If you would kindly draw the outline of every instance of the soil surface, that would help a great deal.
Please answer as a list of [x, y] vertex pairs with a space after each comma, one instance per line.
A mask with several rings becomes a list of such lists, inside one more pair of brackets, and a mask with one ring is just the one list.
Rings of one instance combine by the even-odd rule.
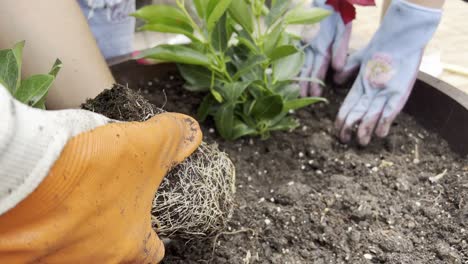
[[[233, 142], [223, 141], [214, 131], [214, 124], [210, 120], [202, 124], [204, 140], [208, 142], [218, 141], [221, 149], [228, 153], [237, 167], [237, 203], [228, 229], [218, 237], [204, 240], [174, 241], [167, 242], [165, 263], [273, 263], [277, 264], [310, 263], [468, 263], [468, 161], [450, 151], [447, 144], [436, 135], [423, 130], [409, 115], [401, 114], [387, 139], [374, 139], [370, 146], [362, 148], [355, 144], [343, 145], [337, 141], [332, 130], [333, 122], [345, 92], [329, 91], [326, 96], [330, 101], [330, 105], [317, 105], [299, 111], [295, 114], [303, 126], [290, 133], [284, 132], [275, 132], [270, 139], [263, 141], [257, 138], [248, 138]], [[194, 115], [203, 95], [185, 92], [181, 78], [175, 72], [149, 81], [142, 77], [133, 88], [139, 90], [151, 102], [167, 111], [179, 112]], [[129, 76], [116, 76], [123, 83]]]

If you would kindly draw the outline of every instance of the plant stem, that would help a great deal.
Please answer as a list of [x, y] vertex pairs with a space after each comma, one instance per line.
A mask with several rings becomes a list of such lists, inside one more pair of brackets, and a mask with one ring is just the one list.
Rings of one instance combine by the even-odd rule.
[[203, 33], [203, 32], [196, 22], [193, 19], [186, 9], [185, 6], [184, 0], [180, 0], [182, 1], [177, 1], [177, 4], [182, 11], [189, 20], [189, 21], [191, 25], [198, 34], [202, 37], [202, 41], [200, 41], [206, 43], [206, 39]]

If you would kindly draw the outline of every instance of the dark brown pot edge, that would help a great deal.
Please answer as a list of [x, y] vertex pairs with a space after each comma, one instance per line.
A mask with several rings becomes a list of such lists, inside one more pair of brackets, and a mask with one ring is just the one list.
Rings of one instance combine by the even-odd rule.
[[448, 142], [452, 150], [463, 156], [468, 155], [468, 94], [449, 84], [427, 74], [420, 72], [412, 93], [404, 109], [405, 112], [412, 116], [425, 128], [438, 134]]

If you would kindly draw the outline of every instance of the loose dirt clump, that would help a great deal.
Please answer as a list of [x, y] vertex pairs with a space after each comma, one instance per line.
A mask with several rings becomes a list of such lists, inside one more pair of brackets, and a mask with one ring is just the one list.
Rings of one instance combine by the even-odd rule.
[[[404, 114], [400, 115], [392, 129], [389, 137], [385, 139], [374, 139], [370, 146], [362, 148], [355, 144], [343, 145], [336, 140], [332, 126], [345, 92], [330, 91], [325, 95], [330, 101], [329, 105], [314, 106], [297, 112], [296, 116], [301, 122], [301, 127], [290, 133], [276, 131], [270, 139], [263, 141], [256, 138], [249, 138], [233, 142], [226, 142], [213, 133], [214, 125], [209, 121], [202, 124], [206, 142], [219, 142], [220, 149], [228, 153], [236, 166], [236, 203], [234, 213], [226, 231], [214, 239], [206, 241], [193, 241], [175, 240], [166, 245], [166, 257], [163, 263], [243, 263], [305, 264], [316, 263], [406, 263], [411, 264], [468, 263], [468, 161], [452, 152], [444, 140], [422, 128], [410, 117]], [[156, 105], [162, 105], [167, 98], [165, 109], [194, 115], [204, 95], [184, 91], [180, 77], [174, 72], [156, 80], [153, 73], [148, 70], [147, 74], [127, 76], [117, 74], [116, 79], [133, 79], [146, 98]]]
[[[214, 236], [226, 228], [228, 219], [232, 216], [235, 190], [235, 167], [225, 152], [220, 152], [217, 145], [202, 143], [198, 150], [183, 162], [172, 169], [163, 180], [153, 202], [152, 216], [154, 228], [161, 237], [168, 238], [200, 239], [205, 237]], [[120, 121], [144, 121], [156, 115], [165, 111], [148, 102], [140, 93], [121, 85], [115, 85], [112, 89], [105, 90], [94, 99], [89, 99], [81, 108], [95, 112]]]
[[88, 99], [81, 107], [84, 109], [101, 114], [112, 119], [122, 121], [144, 121], [152, 117], [157, 114], [164, 112], [163, 110], [156, 107], [152, 104], [139, 93], [134, 91], [123, 85], [116, 84], [110, 89], [106, 89], [94, 99]]

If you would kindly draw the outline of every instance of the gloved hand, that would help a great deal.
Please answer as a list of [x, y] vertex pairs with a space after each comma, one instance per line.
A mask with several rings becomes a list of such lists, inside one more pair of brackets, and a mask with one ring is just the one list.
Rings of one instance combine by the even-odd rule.
[[379, 137], [384, 137], [388, 135], [392, 123], [405, 104], [409, 96], [416, 79], [421, 60], [425, 47], [433, 35], [441, 19], [441, 10], [426, 8], [401, 0], [393, 0], [380, 27], [367, 47], [351, 56], [342, 72], [335, 75], [335, 82], [342, 83], [359, 69], [359, 74], [355, 82], [340, 109], [336, 122], [336, 127], [339, 138], [345, 143], [351, 140], [353, 128], [358, 123], [357, 139], [361, 145], [366, 145], [370, 142], [373, 132]]
[[[320, 28], [318, 34], [311, 40], [304, 39], [310, 44], [305, 49], [306, 58], [305, 63], [299, 78], [314, 78], [323, 81], [330, 65], [336, 71], [342, 71], [345, 64], [348, 51], [348, 47], [352, 28], [352, 21], [345, 23], [340, 13], [335, 10], [332, 6], [327, 4], [328, 0], [314, 0], [313, 6], [329, 10], [333, 13], [320, 23]], [[320, 84], [316, 82], [311, 82], [304, 80], [299, 82], [301, 89], [301, 96], [320, 96], [322, 92], [322, 88]]]
[[[111, 123], [83, 133], [68, 132], [64, 134], [78, 134], [67, 141], [61, 150], [56, 161], [52, 163], [44, 178], [35, 190], [9, 210], [5, 211], [0, 210], [0, 263], [158, 263], [164, 255], [164, 247], [156, 234], [152, 229], [150, 214], [152, 202], [157, 189], [167, 171], [192, 153], [200, 144], [202, 136], [197, 123], [189, 117], [180, 114], [166, 113], [157, 116], [143, 123]], [[11, 200], [8, 195], [21, 192], [37, 178], [41, 178], [41, 173], [21, 179], [22, 173], [28, 175], [22, 168], [32, 165], [32, 172], [42, 172], [39, 168], [46, 164], [48, 159], [38, 158], [32, 153], [31, 160], [26, 159], [30, 147], [32, 151], [37, 151], [33, 142], [27, 142], [27, 138], [22, 137], [23, 143], [14, 148], [16, 137], [3, 132], [0, 124], [0, 136], [9, 136], [13, 138], [10, 143], [0, 140], [0, 148], [10, 156], [4, 156], [0, 152], [0, 163], [9, 159], [0, 172], [0, 179], [6, 179], [8, 185], [11, 178], [18, 178], [22, 180], [17, 188], [10, 187], [6, 197], [4, 193], [0, 192], [0, 209], [4, 208], [5, 201]], [[61, 111], [49, 112], [33, 109], [10, 100], [9, 102], [1, 101], [6, 108], [1, 110], [13, 109], [10, 117], [2, 115], [2, 121], [13, 124], [19, 113], [21, 121], [28, 117], [33, 126], [29, 128], [34, 135], [39, 134], [37, 144], [41, 145], [41, 135], [49, 126], [40, 127], [50, 120], [68, 116], [61, 115]], [[69, 117], [73, 119], [74, 113], [94, 121], [88, 123], [88, 128], [101, 124], [104, 119], [99, 115], [83, 111], [73, 110], [67, 111]], [[56, 138], [61, 138], [62, 130], [72, 131], [73, 123], [64, 122], [61, 126], [53, 126], [61, 122], [48, 122], [57, 132], [51, 134], [51, 145], [55, 145]], [[15, 154], [19, 155], [26, 152], [22, 159], [10, 157]], [[43, 153], [50, 154], [55, 152], [47, 149]], [[2, 87], [0, 87], [0, 100], [2, 97]], [[5, 169], [11, 175], [5, 175]], [[42, 122], [36, 123], [37, 118]]]

